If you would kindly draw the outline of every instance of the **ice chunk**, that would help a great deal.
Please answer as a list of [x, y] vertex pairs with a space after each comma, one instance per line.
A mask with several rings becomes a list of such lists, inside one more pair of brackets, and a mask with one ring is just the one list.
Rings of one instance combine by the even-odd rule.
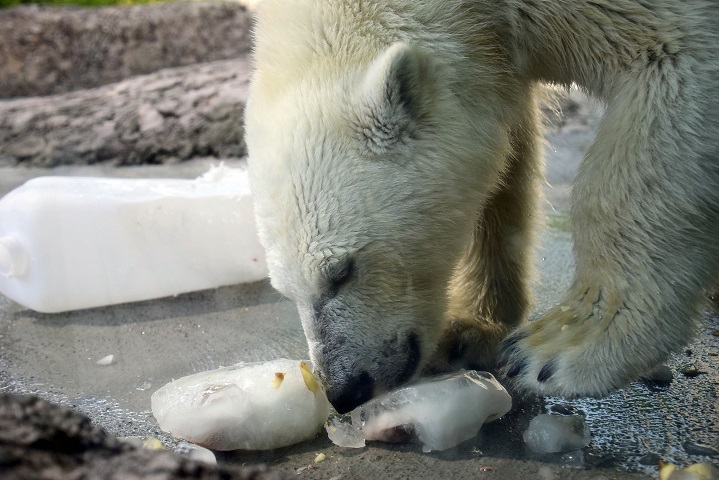
[[114, 355], [110, 354], [98, 360], [97, 360], [96, 364], [102, 366], [107, 366], [112, 364], [114, 359]]
[[264, 253], [257, 237], [248, 178], [245, 169], [216, 167], [198, 179], [132, 179], [57, 177], [35, 178], [0, 199], [0, 293], [29, 308], [48, 313], [164, 297], [186, 292], [264, 279], [267, 275]]
[[360, 429], [352, 424], [350, 419], [345, 419], [341, 417], [333, 417], [327, 422], [325, 426], [329, 439], [336, 445], [345, 448], [361, 448], [366, 446], [366, 442]]
[[524, 440], [531, 450], [542, 453], [549, 453], [568, 452], [586, 447], [590, 441], [590, 431], [583, 417], [579, 415], [566, 416], [560, 415], [540, 414], [532, 419], [528, 428], [523, 435]]
[[406, 441], [412, 436], [416, 436], [422, 444], [425, 452], [448, 449], [475, 436], [484, 423], [501, 417], [511, 409], [511, 398], [502, 385], [488, 372], [461, 371], [456, 373], [427, 378], [380, 396], [355, 409], [351, 414], [353, 427], [360, 429], [362, 436], [367, 440], [377, 440], [393, 442]]
[[579, 449], [580, 450], [575, 450], [569, 451], [561, 455], [560, 461], [563, 465], [563, 467], [573, 469], [583, 469], [585, 466], [585, 461], [584, 454], [583, 450]]
[[215, 450], [266, 450], [291, 445], [314, 437], [327, 419], [329, 411], [329, 403], [323, 390], [305, 363], [295, 360], [280, 359], [260, 364], [242, 364], [199, 373], [178, 379], [157, 390], [151, 397], [151, 409], [161, 428], [184, 440]]
[[213, 452], [203, 447], [185, 442], [182, 442], [176, 447], [175, 452], [188, 458], [215, 466], [217, 465], [217, 461]]

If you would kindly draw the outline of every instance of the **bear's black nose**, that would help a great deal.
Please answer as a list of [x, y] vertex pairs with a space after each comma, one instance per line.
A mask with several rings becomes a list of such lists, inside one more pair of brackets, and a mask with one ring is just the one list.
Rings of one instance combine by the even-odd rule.
[[328, 382], [327, 389], [327, 395], [330, 402], [339, 414], [343, 414], [348, 412], [360, 405], [371, 399], [373, 395], [374, 381], [367, 372], [361, 372], [359, 375], [350, 377], [337, 383], [332, 382]]

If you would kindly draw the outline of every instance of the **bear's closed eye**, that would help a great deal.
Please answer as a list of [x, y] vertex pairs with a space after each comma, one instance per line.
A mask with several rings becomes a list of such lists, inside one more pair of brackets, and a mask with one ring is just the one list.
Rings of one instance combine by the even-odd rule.
[[356, 271], [356, 266], [353, 258], [347, 258], [334, 265], [329, 271], [327, 275], [328, 286], [328, 291], [330, 298], [336, 296], [341, 288], [348, 283], [354, 278]]

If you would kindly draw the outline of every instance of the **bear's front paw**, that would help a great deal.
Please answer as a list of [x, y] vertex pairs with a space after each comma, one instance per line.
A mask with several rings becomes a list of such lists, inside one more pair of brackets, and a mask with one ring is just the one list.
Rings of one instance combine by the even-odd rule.
[[502, 374], [509, 379], [521, 390], [543, 394], [566, 396], [603, 396], [623, 386], [663, 360], [662, 350], [647, 346], [646, 332], [632, 331], [632, 326], [637, 324], [637, 319], [632, 317], [635, 312], [625, 308], [605, 310], [598, 302], [588, 304], [581, 300], [575, 303], [557, 306], [546, 313], [540, 320], [523, 325], [508, 336], [501, 346], [498, 361]]
[[439, 373], [454, 370], [459, 368], [478, 369], [482, 370], [493, 369], [501, 340], [506, 336], [506, 330], [503, 326], [489, 322], [474, 320], [454, 319], [447, 322], [435, 353], [425, 369], [429, 373]]

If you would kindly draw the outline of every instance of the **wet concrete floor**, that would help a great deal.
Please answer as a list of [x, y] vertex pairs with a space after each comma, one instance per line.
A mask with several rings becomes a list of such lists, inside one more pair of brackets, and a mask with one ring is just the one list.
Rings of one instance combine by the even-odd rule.
[[[419, 445], [372, 444], [360, 450], [342, 449], [331, 444], [323, 432], [311, 442], [270, 452], [239, 452], [217, 453], [220, 462], [245, 463], [265, 462], [274, 468], [308, 479], [393, 478], [513, 478], [567, 479], [656, 478], [658, 457], [684, 465], [702, 461], [719, 462], [719, 457], [700, 454], [695, 445], [719, 446], [719, 317], [707, 310], [703, 331], [693, 344], [671, 358], [672, 383], [661, 387], [638, 382], [604, 399], [515, 398], [515, 410], [500, 421], [485, 426], [477, 437], [447, 452], [424, 454]], [[294, 305], [271, 289], [267, 281], [181, 295], [176, 297], [51, 315], [36, 313], [0, 296], [0, 391], [33, 392], [49, 400], [81, 410], [110, 432], [120, 436], [157, 436], [170, 448], [178, 442], [159, 430], [150, 411], [150, 394], [173, 378], [242, 361], [263, 361], [280, 357], [306, 358], [307, 348]], [[573, 266], [567, 210], [567, 184], [591, 132], [581, 128], [553, 140], [554, 150], [549, 154], [564, 164], [550, 163], [547, 212], [548, 221], [537, 257], [541, 278], [535, 286], [538, 314], [556, 301], [570, 279]], [[582, 452], [569, 455], [540, 455], [529, 452], [520, 437], [532, 416], [552, 408], [574, 409], [585, 414], [592, 433], [592, 443]], [[0, 169], [0, 195], [34, 176], [54, 174], [192, 178], [207, 170], [209, 162], [195, 161], [183, 165], [117, 169], [110, 167], [76, 167], [49, 171], [12, 168]], [[109, 354], [115, 355], [112, 365], [100, 366], [95, 362]], [[308, 469], [319, 451], [328, 455], [325, 461]]]

